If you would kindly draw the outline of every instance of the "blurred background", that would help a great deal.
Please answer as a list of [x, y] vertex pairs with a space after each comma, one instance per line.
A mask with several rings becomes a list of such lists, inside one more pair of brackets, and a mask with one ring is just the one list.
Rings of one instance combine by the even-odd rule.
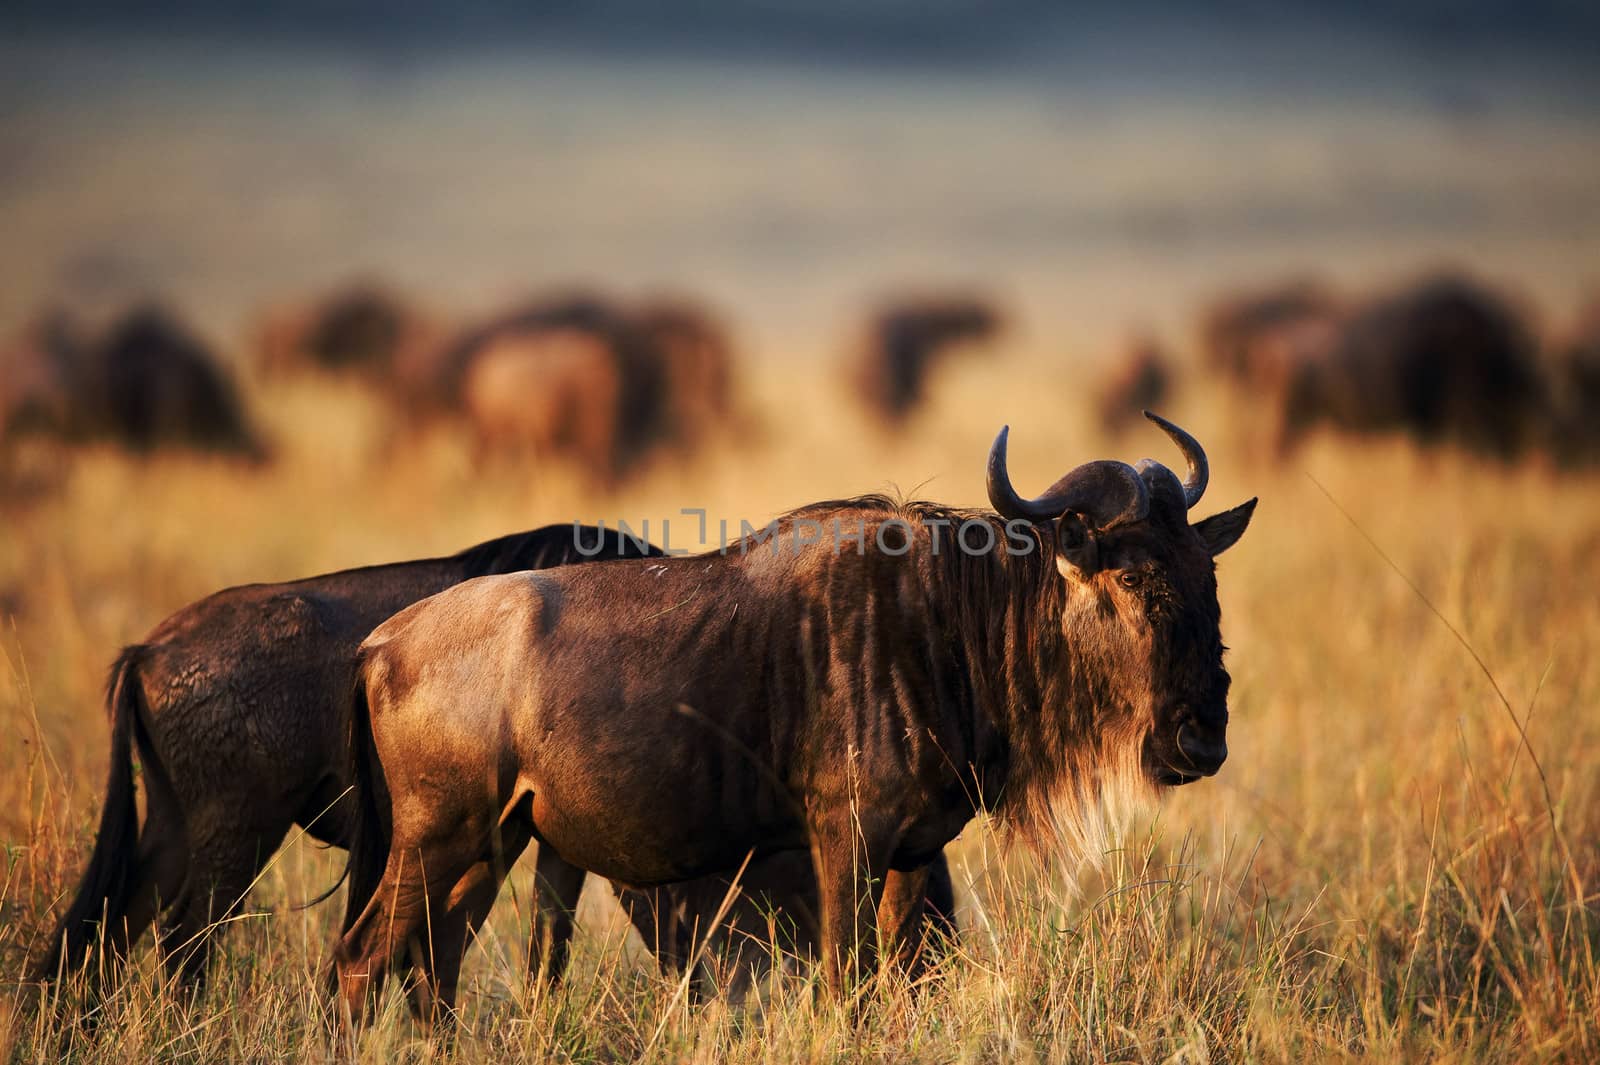
[[844, 329], [886, 286], [978, 286], [1016, 317], [1011, 348], [1088, 361], [1139, 328], [1182, 342], [1192, 308], [1227, 285], [1298, 272], [1360, 284], [1446, 263], [1476, 268], [1536, 301], [1542, 324], [1564, 325], [1596, 282], [1595, 243], [1600, 217], [1600, 14], [1582, 2], [1222, 3], [1203, 10], [1164, 1], [1083, 7], [1029, 2], [730, 2], [519, 5], [512, 3], [8, 3], [0, 52], [0, 324], [14, 331], [47, 303], [159, 296], [231, 358], [248, 357], [243, 331], [261, 308], [359, 279], [380, 280], [446, 316], [485, 312], [543, 286], [598, 284], [625, 292], [670, 285], [720, 308], [754, 357], [814, 360], [834, 353]]

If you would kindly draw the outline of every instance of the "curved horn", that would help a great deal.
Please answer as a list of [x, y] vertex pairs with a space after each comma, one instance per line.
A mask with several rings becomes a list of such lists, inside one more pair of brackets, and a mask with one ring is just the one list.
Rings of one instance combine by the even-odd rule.
[[1150, 490], [1153, 500], [1158, 500], [1163, 507], [1180, 516], [1186, 513], [1187, 507], [1184, 489], [1177, 475], [1169, 468], [1156, 460], [1145, 458], [1136, 463], [1135, 468]]
[[1188, 473], [1181, 484], [1186, 508], [1193, 508], [1203, 495], [1209, 480], [1209, 465], [1204, 451], [1196, 439], [1176, 425], [1149, 410], [1144, 410], [1145, 417], [1161, 427], [1183, 452], [1188, 465]]
[[1007, 518], [1034, 521], [1052, 520], [1069, 511], [1081, 514], [1095, 527], [1100, 528], [1146, 517], [1149, 511], [1149, 489], [1133, 467], [1119, 461], [1101, 460], [1081, 465], [1063, 477], [1042, 495], [1032, 500], [1025, 500], [1014, 490], [1007, 468], [1008, 425], [1000, 431], [990, 452], [987, 470], [987, 484], [990, 501], [1000, 515]]
[[1009, 519], [1022, 518], [1034, 519], [1029, 504], [1018, 495], [1011, 482], [1007, 467], [1007, 446], [1009, 429], [1007, 425], [1002, 427], [993, 444], [987, 460], [986, 485], [991, 504], [1000, 515]]

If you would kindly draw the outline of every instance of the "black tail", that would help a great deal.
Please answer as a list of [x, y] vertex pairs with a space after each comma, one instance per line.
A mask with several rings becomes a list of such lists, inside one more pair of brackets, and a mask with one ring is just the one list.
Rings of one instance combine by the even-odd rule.
[[129, 907], [137, 855], [138, 821], [132, 765], [133, 734], [143, 706], [138, 666], [144, 648], [136, 645], [125, 648], [112, 667], [107, 690], [107, 708], [111, 723], [110, 762], [106, 792], [95, 846], [75, 898], [56, 927], [50, 949], [35, 969], [34, 979], [49, 980], [64, 968], [77, 969], [104, 930], [116, 929], [124, 919]]
[[345, 913], [341, 926], [341, 935], [352, 929], [376, 891], [388, 859], [389, 827], [383, 812], [389, 800], [371, 731], [365, 669], [358, 666], [351, 705], [349, 758], [357, 812], [350, 834], [348, 859], [344, 877], [348, 882]]

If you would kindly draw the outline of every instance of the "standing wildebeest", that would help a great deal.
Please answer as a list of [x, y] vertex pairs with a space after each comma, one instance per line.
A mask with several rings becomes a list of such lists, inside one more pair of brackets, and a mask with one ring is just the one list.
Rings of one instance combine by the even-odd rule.
[[709, 312], [684, 300], [657, 300], [639, 309], [634, 317], [653, 342], [661, 360], [665, 394], [666, 433], [676, 444], [692, 446], [725, 426], [733, 408], [733, 347], [726, 332]]
[[1248, 389], [1275, 397], [1280, 396], [1298, 364], [1322, 357], [1345, 312], [1341, 303], [1319, 285], [1308, 281], [1294, 281], [1221, 299], [1206, 311], [1201, 322], [1201, 342], [1206, 366]]
[[389, 376], [414, 348], [429, 344], [431, 329], [404, 301], [379, 285], [363, 283], [346, 286], [309, 305], [287, 307], [270, 314], [260, 328], [258, 357], [261, 370], [272, 375], [309, 367], [335, 372], [354, 371], [381, 381]]
[[[79, 965], [99, 936], [120, 957], [164, 909], [168, 963], [188, 979], [202, 974], [209, 940], [200, 931], [239, 902], [294, 823], [328, 845], [349, 846], [353, 800], [340, 798], [350, 785], [349, 712], [357, 645], [377, 623], [418, 600], [472, 577], [600, 560], [659, 556], [659, 549], [613, 532], [562, 524], [492, 540], [449, 557], [354, 569], [289, 583], [248, 585], [221, 591], [173, 614], [139, 644], [125, 648], [113, 668], [107, 698], [112, 731], [110, 771], [97, 842], [78, 892], [57, 926], [49, 951], [35, 969], [40, 980]], [[708, 923], [721, 896], [701, 915], [706, 891], [687, 884], [685, 899], [663, 890], [647, 901], [657, 910]], [[547, 900], [553, 923], [568, 930], [581, 886], [581, 875]], [[132, 755], [136, 743], [146, 790], [146, 816], [141, 830], [135, 805]], [[666, 965], [681, 964], [689, 949], [675, 938], [659, 941], [658, 953]], [[803, 913], [806, 885], [799, 882], [774, 895], [781, 905]], [[481, 871], [462, 878], [460, 897], [473, 896]]]
[[0, 416], [6, 436], [31, 431], [69, 441], [107, 440], [139, 452], [171, 447], [234, 453], [257, 459], [266, 453], [250, 425], [234, 381], [211, 351], [170, 313], [156, 305], [142, 305], [123, 314], [99, 335], [86, 335], [62, 312], [48, 315], [9, 350], [3, 361], [12, 382], [0, 388]]
[[78, 386], [85, 356], [83, 344], [66, 313], [54, 309], [40, 315], [0, 349], [0, 447], [31, 434], [67, 438], [80, 430]]
[[898, 302], [882, 310], [871, 322], [867, 339], [854, 367], [855, 382], [860, 395], [869, 406], [892, 425], [904, 421], [923, 399], [926, 380], [935, 362], [961, 345], [990, 340], [1001, 328], [1002, 316], [992, 305], [980, 299], [966, 297], [924, 298]]
[[[374, 626], [402, 608], [464, 580], [484, 575], [582, 562], [577, 528], [559, 524], [492, 540], [449, 557], [349, 570], [289, 583], [245, 585], [216, 593], [177, 612], [119, 655], [110, 677], [111, 763], [97, 842], [78, 893], [61, 919], [49, 953], [36, 970], [41, 977], [78, 965], [101, 933], [112, 952], [123, 954], [164, 907], [171, 963], [197, 975], [205, 962], [201, 928], [237, 903], [296, 822], [318, 840], [346, 847], [353, 802], [339, 798], [349, 786], [349, 693], [354, 682], [354, 651]], [[586, 530], [580, 544], [594, 558], [640, 557], [660, 552], [614, 533]], [[133, 747], [137, 744], [146, 794], [146, 817], [141, 830], [134, 800]]]
[[1139, 336], [1131, 342], [1118, 362], [1109, 369], [1101, 380], [1096, 397], [1096, 407], [1102, 427], [1109, 433], [1121, 433], [1145, 410], [1164, 405], [1173, 389], [1173, 370], [1160, 344], [1151, 336]]
[[657, 445], [694, 446], [727, 420], [732, 398], [732, 355], [727, 336], [708, 313], [684, 301], [658, 301], [634, 311], [590, 296], [539, 302], [464, 335], [442, 358], [440, 396], [456, 395], [483, 452], [558, 454], [582, 463], [595, 475], [611, 481], [623, 476]]
[[1570, 331], [1559, 341], [1553, 354], [1550, 388], [1552, 402], [1551, 449], [1558, 460], [1565, 463], [1593, 462], [1600, 457], [1600, 298], [1595, 298], [1583, 309]]
[[1285, 395], [1282, 446], [1289, 447], [1317, 424], [1361, 432], [1403, 430], [1424, 444], [1450, 443], [1501, 459], [1511, 459], [1536, 440], [1536, 432], [1548, 417], [1548, 403], [1531, 331], [1510, 299], [1468, 279], [1447, 274], [1431, 277], [1369, 302], [1348, 317], [1321, 358], [1304, 360], [1293, 368]]
[[[594, 388], [601, 396], [585, 404], [595, 412], [581, 436], [602, 441], [602, 450], [581, 454], [597, 474], [613, 479], [625, 473], [667, 434], [666, 372], [655, 341], [635, 317], [599, 297], [580, 295], [535, 301], [464, 332], [453, 344], [441, 349], [424, 376], [410, 384], [421, 410], [455, 410], [465, 402], [470, 387], [480, 397], [485, 385], [473, 382], [476, 363], [492, 354], [498, 366], [490, 375], [497, 378], [517, 378], [531, 388], [537, 383], [539, 362], [550, 360], [550, 388], [563, 393]], [[536, 420], [538, 412], [550, 409], [536, 394], [529, 397], [530, 415], [518, 432], [523, 442], [536, 441], [546, 444], [562, 437], [565, 427]], [[542, 341], [553, 333], [588, 336], [592, 342], [586, 358], [575, 358], [570, 343], [547, 346]]]
[[95, 360], [100, 411], [105, 419], [104, 431], [127, 446], [140, 451], [173, 445], [262, 457], [265, 451], [249, 424], [236, 385], [212, 352], [165, 310], [152, 305], [134, 309], [110, 329]]
[[621, 369], [608, 342], [587, 329], [545, 328], [497, 336], [487, 341], [468, 366], [461, 388], [463, 410], [472, 426], [481, 458], [495, 453], [523, 458], [563, 457], [577, 461], [608, 480], [618, 472], [618, 418], [624, 386]]
[[[1003, 430], [989, 457], [989, 494], [998, 514], [869, 498], [810, 506], [777, 520], [769, 537], [745, 538], [733, 552], [492, 577], [466, 582], [398, 613], [363, 641], [353, 721], [370, 726], [357, 776], [371, 779], [349, 868], [350, 903], [334, 966], [351, 1017], [471, 868], [505, 868], [536, 838], [541, 881], [588, 870], [629, 886], [656, 886], [735, 868], [749, 855], [808, 849], [819, 889], [822, 957], [833, 987], [870, 957], [877, 931], [900, 958], [920, 918], [930, 863], [980, 810], [1038, 835], [1100, 787], [1178, 785], [1218, 771], [1226, 755], [1227, 690], [1213, 559], [1243, 534], [1255, 500], [1190, 526], [1187, 517], [1209, 479], [1205, 453], [1189, 434], [1157, 418], [1188, 458], [1185, 481], [1158, 463], [1087, 462], [1035, 500], [1021, 499], [1009, 483]], [[419, 953], [436, 961], [435, 1002], [451, 1006], [461, 937], [434, 922]], [[385, 839], [388, 854], [359, 840]]]

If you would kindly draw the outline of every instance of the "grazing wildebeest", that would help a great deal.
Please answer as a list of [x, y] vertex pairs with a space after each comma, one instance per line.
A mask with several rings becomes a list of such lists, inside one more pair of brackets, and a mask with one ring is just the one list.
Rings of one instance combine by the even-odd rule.
[[[627, 537], [565, 524], [502, 537], [447, 557], [354, 569], [287, 583], [246, 585], [218, 592], [175, 613], [116, 659], [108, 689], [112, 758], [98, 836], [83, 880], [36, 972], [42, 979], [79, 964], [102, 933], [108, 950], [120, 956], [164, 909], [169, 963], [192, 977], [202, 971], [207, 939], [194, 937], [241, 898], [296, 822], [320, 842], [348, 846], [353, 800], [340, 797], [349, 786], [350, 699], [356, 647], [375, 625], [402, 608], [450, 586], [477, 576], [587, 561], [579, 546], [596, 558], [642, 557], [660, 552]], [[142, 829], [137, 817], [132, 759], [136, 745], [145, 782], [146, 813]]]
[[82, 431], [78, 382], [83, 374], [84, 344], [67, 315], [58, 309], [42, 313], [0, 350], [0, 446], [33, 434], [66, 439]]
[[1600, 459], [1600, 298], [1595, 298], [1580, 314], [1570, 330], [1557, 342], [1551, 373], [1550, 391], [1553, 407], [1551, 428], [1551, 451], [1562, 463], [1585, 463]]
[[462, 387], [462, 404], [482, 456], [562, 457], [582, 463], [593, 473], [607, 480], [618, 473], [619, 414], [624, 385], [619, 364], [609, 344], [590, 330], [555, 327], [498, 336], [488, 340], [467, 367]]
[[980, 810], [1038, 837], [1100, 788], [1176, 786], [1217, 772], [1226, 756], [1227, 689], [1213, 559], [1243, 534], [1255, 500], [1192, 525], [1186, 519], [1209, 480], [1205, 453], [1188, 433], [1158, 418], [1189, 464], [1184, 481], [1158, 462], [1081, 464], [1034, 501], [1019, 497], [1007, 476], [1005, 430], [989, 458], [990, 512], [868, 498], [803, 507], [728, 552], [478, 579], [404, 609], [362, 642], [354, 721], [368, 726], [356, 772], [364, 806], [349, 864], [350, 902], [334, 968], [352, 1018], [410, 942], [436, 963], [435, 1002], [449, 1009], [459, 960], [459, 930], [427, 927], [466, 870], [506, 867], [536, 838], [541, 882], [588, 870], [627, 886], [649, 887], [734, 869], [750, 854], [808, 850], [818, 885], [821, 956], [834, 989], [871, 961], [878, 933], [898, 959], [920, 924], [929, 865]]
[[926, 380], [935, 362], [962, 346], [992, 339], [1001, 328], [1004, 317], [987, 301], [969, 297], [927, 297], [896, 302], [879, 312], [870, 324], [867, 338], [854, 366], [855, 384], [864, 401], [885, 420], [896, 425], [908, 417], [923, 398]]
[[1297, 364], [1321, 357], [1344, 314], [1343, 304], [1321, 286], [1309, 281], [1297, 280], [1258, 290], [1244, 292], [1219, 300], [1204, 312], [1200, 330], [1204, 361], [1209, 368], [1255, 392], [1279, 397]]
[[1514, 458], [1537, 439], [1537, 428], [1548, 419], [1548, 402], [1531, 331], [1511, 300], [1467, 278], [1447, 274], [1429, 277], [1366, 303], [1345, 320], [1322, 357], [1300, 362], [1293, 370], [1285, 392], [1282, 446], [1289, 447], [1318, 424], [1359, 432], [1406, 431], [1423, 444], [1449, 443], [1501, 459]]
[[145, 451], [168, 445], [241, 454], [253, 458], [264, 458], [265, 450], [246, 417], [243, 402], [232, 379], [213, 353], [173, 316], [156, 305], [147, 305], [130, 311], [109, 329], [90, 363], [94, 389], [92, 432], [108, 436], [135, 450]]
[[1097, 390], [1096, 406], [1102, 428], [1111, 433], [1120, 433], [1136, 420], [1144, 410], [1164, 405], [1171, 396], [1174, 374], [1166, 354], [1153, 337], [1141, 336], [1133, 340], [1120, 358], [1103, 377]]
[[2, 360], [7, 382], [0, 386], [0, 429], [6, 439], [31, 433], [71, 442], [105, 440], [142, 452], [170, 446], [237, 454], [258, 460], [266, 452], [251, 426], [233, 380], [211, 351], [169, 313], [153, 303], [128, 310], [98, 334], [83, 329], [62, 311], [46, 314], [7, 350]]
[[355, 371], [381, 381], [391, 374], [410, 349], [429, 342], [431, 330], [405, 301], [379, 285], [359, 283], [343, 287], [308, 305], [287, 307], [270, 314], [260, 328], [259, 360], [262, 371], [273, 375], [310, 367], [336, 372]]
[[[591, 384], [605, 392], [613, 412], [605, 431], [609, 444], [605, 451], [587, 456], [595, 472], [610, 477], [621, 476], [668, 433], [665, 363], [652, 337], [631, 314], [598, 297], [579, 295], [533, 301], [469, 330], [440, 351], [423, 377], [411, 383], [420, 410], [459, 410], [476, 361], [487, 355], [522, 343], [537, 351], [537, 340], [549, 333], [585, 334], [593, 339], [596, 353], [605, 352], [610, 362], [601, 369], [592, 358], [572, 383], [579, 388]], [[525, 368], [533, 359], [525, 352], [509, 360]], [[572, 377], [572, 359], [560, 359], [563, 373]]]
[[693, 446], [727, 424], [733, 405], [733, 348], [727, 333], [709, 312], [684, 300], [660, 300], [645, 305], [635, 313], [636, 321], [653, 342], [662, 363], [666, 408], [664, 415], [667, 436], [680, 445]]

